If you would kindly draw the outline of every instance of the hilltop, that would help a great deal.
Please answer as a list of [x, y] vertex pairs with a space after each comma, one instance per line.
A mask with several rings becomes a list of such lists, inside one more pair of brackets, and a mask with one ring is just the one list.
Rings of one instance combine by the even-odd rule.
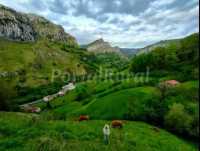
[[91, 43], [86, 46], [88, 51], [91, 52], [98, 54], [99, 53], [116, 53], [120, 54], [121, 53], [119, 48], [117, 47], [113, 47], [107, 42], [102, 39], [99, 39]]

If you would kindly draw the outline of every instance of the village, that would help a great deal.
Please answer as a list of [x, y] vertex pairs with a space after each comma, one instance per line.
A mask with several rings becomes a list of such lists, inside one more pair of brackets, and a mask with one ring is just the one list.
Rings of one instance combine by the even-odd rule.
[[[75, 89], [76, 87], [74, 82], [71, 82], [66, 85], [62, 86], [61, 90], [54, 94], [46, 96], [41, 99], [28, 103], [20, 105], [20, 110], [21, 108], [22, 112], [35, 113], [40, 113], [42, 111], [40, 107], [36, 106], [36, 104], [43, 102], [46, 104], [47, 108], [50, 108], [51, 107], [50, 102], [54, 100], [54, 99], [58, 97], [62, 97], [68, 93], [70, 91]], [[163, 92], [161, 93], [166, 93], [164, 92], [168, 87], [172, 87], [180, 84], [180, 82], [175, 80], [168, 80], [163, 82], [162, 82], [158, 84], [158, 88]]]
[[60, 91], [54, 94], [46, 96], [41, 99], [28, 103], [20, 105], [20, 109], [24, 112], [35, 113], [39, 113], [41, 112], [41, 108], [39, 107], [33, 106], [36, 104], [42, 102], [44, 102], [48, 105], [46, 106], [50, 106], [50, 101], [54, 100], [55, 98], [64, 96], [66, 94], [70, 91], [76, 88], [75, 84], [73, 83], [75, 82], [72, 82], [68, 83], [69, 84], [63, 86]]

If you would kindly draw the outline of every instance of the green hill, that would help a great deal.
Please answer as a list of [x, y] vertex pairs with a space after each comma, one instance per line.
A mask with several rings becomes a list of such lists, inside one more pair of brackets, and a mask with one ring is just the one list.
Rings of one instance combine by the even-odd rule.
[[[92, 55], [82, 49], [70, 47], [63, 43], [58, 43], [48, 41], [44, 39], [39, 40], [36, 42], [19, 42], [9, 41], [4, 39], [0, 39], [0, 55], [1, 53], [0, 62], [0, 81], [2, 85], [0, 92], [3, 95], [6, 90], [9, 97], [8, 99], [7, 96], [3, 97], [9, 101], [13, 106], [18, 102], [17, 104], [32, 101], [43, 98], [46, 95], [55, 93], [69, 80], [74, 77], [80, 76], [95, 72], [98, 68], [93, 62], [91, 65], [92, 59], [93, 61]], [[10, 101], [11, 99], [17, 100], [15, 101]]]
[[130, 67], [130, 71], [134, 73], [141, 72], [145, 72], [147, 67], [148, 67], [151, 72], [151, 76], [158, 77], [170, 76], [172, 79], [176, 79], [180, 81], [198, 80], [198, 70], [199, 64], [198, 66], [199, 58], [199, 33], [195, 33], [191, 35], [179, 40], [179, 44], [174, 44], [172, 43], [166, 46], [162, 46], [156, 47], [150, 51], [146, 53], [142, 53], [132, 58], [131, 64]]
[[152, 87], [138, 87], [140, 88], [135, 88], [124, 90], [123, 90], [109, 94], [103, 97], [97, 98], [93, 100], [88, 104], [79, 110], [78, 113], [91, 115], [90, 116], [91, 118], [98, 119], [125, 119], [127, 115], [129, 110], [130, 104], [134, 102], [135, 104], [135, 108], [142, 109], [141, 107], [147, 103], [149, 101], [156, 99], [158, 100], [159, 95], [159, 91], [156, 89]]
[[[0, 103], [5, 105], [5, 102], [11, 106], [25, 102], [27, 102], [39, 99], [49, 94], [57, 92], [60, 87], [70, 80], [70, 75], [75, 77], [85, 75], [95, 71], [97, 67], [96, 67], [95, 63], [91, 64], [91, 56], [86, 50], [79, 48], [79, 47], [75, 38], [69, 34], [65, 32], [63, 27], [57, 25], [42, 17], [32, 14], [21, 13], [0, 4], [0, 12], [1, 16], [0, 21], [0, 84], [1, 82], [0, 96], [2, 101]], [[11, 107], [0, 107], [0, 109], [7, 110]], [[7, 94], [4, 93], [6, 90]]]
[[[159, 125], [168, 130], [174, 133], [181, 135], [197, 138], [199, 134], [198, 129], [199, 126], [198, 121], [199, 117], [198, 112], [199, 112], [198, 101], [198, 81], [188, 81], [177, 86], [169, 88], [164, 92], [156, 86], [140, 86], [127, 84], [126, 88], [122, 90], [122, 83], [115, 86], [111, 83], [106, 83], [111, 84], [114, 90], [105, 90], [108, 88], [103, 89], [99, 92], [88, 87], [82, 87], [81, 90], [79, 85], [76, 89], [64, 97], [59, 98], [51, 102], [53, 109], [45, 110], [45, 104], [37, 104], [44, 108], [44, 112], [41, 114], [47, 117], [53, 119], [61, 120], [66, 119], [73, 119], [79, 117], [79, 115], [89, 115], [91, 119], [100, 120], [104, 119], [105, 120], [122, 119], [138, 121], [144, 121], [155, 125]], [[106, 85], [104, 82], [103, 85]]]
[[1, 39], [0, 42], [0, 51], [1, 55], [0, 62], [0, 71], [3, 72], [22, 74], [18, 76], [24, 76], [24, 80], [20, 82], [27, 84], [29, 86], [35, 86], [44, 84], [48, 83], [51, 79], [54, 71], [59, 70], [64, 76], [64, 72], [71, 72], [77, 75], [82, 75], [88, 73], [85, 65], [81, 62], [80, 58], [77, 54], [63, 51], [61, 48], [62, 45], [51, 43], [47, 41], [39, 41], [35, 43], [26, 43], [9, 41]]
[[149, 45], [143, 48], [138, 49], [138, 51], [136, 55], [139, 55], [143, 53], [147, 53], [152, 51], [153, 50], [158, 47], [167, 47], [171, 45], [175, 45], [179, 46], [180, 44], [180, 40], [182, 39], [172, 39], [168, 40], [165, 40], [155, 43], [151, 45]]
[[185, 141], [161, 129], [159, 131], [155, 131], [153, 126], [140, 122], [126, 122], [122, 130], [116, 129], [111, 129], [110, 143], [107, 147], [103, 144], [103, 140], [102, 129], [105, 123], [110, 123], [110, 121], [104, 121], [100, 120], [96, 121], [81, 122], [73, 121], [59, 121], [45, 120], [42, 116], [38, 116], [30, 114], [15, 113], [11, 113], [1, 112], [0, 115], [0, 150], [15, 151], [33, 151], [37, 150], [44, 151], [63, 150], [78, 151], [92, 151], [94, 150], [99, 151], [103, 150], [108, 151], [116, 151], [127, 150], [144, 151], [196, 151], [199, 149], [193, 144]]

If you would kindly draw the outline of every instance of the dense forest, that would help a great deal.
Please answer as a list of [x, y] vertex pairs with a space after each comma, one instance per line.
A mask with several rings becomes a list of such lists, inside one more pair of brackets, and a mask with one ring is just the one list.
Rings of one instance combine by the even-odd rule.
[[194, 79], [198, 79], [198, 75], [199, 75], [198, 71], [199, 63], [198, 65], [199, 59], [199, 34], [197, 33], [180, 40], [180, 44], [176, 44], [170, 45], [166, 47], [158, 47], [153, 50], [149, 53], [144, 53], [134, 57], [132, 60], [131, 65], [131, 71], [136, 72], [142, 72], [146, 71], [146, 68], [149, 67], [151, 71], [152, 76], [170, 76], [176, 79], [181, 81], [185, 81]]

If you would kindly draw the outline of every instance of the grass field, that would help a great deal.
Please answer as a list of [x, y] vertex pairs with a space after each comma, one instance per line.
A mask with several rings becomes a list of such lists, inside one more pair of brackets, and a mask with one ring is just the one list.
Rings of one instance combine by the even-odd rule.
[[[126, 83], [127, 86], [123, 90], [123, 83], [119, 84], [115, 86], [113, 82], [99, 84], [95, 83], [91, 82], [85, 86], [85, 91], [83, 91], [83, 94], [91, 94], [85, 97], [87, 98], [82, 100], [77, 100], [78, 91], [76, 89], [70, 92], [66, 96], [62, 97], [56, 99], [51, 102], [53, 109], [47, 111], [50, 113], [58, 114], [58, 116], [67, 117], [74, 115], [86, 114], [90, 115], [91, 118], [96, 119], [114, 119], [112, 118], [120, 119], [124, 119], [124, 117], [127, 112], [131, 104], [136, 109], [136, 114], [142, 113], [148, 104], [156, 104], [160, 97], [160, 92], [158, 88], [149, 86], [140, 87], [134, 86], [129, 85], [130, 88], [128, 88], [128, 84]], [[190, 81], [181, 84], [178, 86], [167, 91], [167, 95], [165, 101], [166, 106], [170, 106], [174, 103], [181, 103], [185, 105], [192, 104], [197, 105], [196, 99], [198, 98], [198, 81]], [[45, 104], [41, 104], [41, 107], [45, 108]], [[94, 84], [98, 86], [93, 88]]]
[[110, 151], [167, 151], [196, 151], [198, 147], [194, 144], [187, 142], [161, 129], [157, 133], [153, 128], [152, 130], [153, 126], [140, 122], [126, 122], [123, 129], [111, 129], [110, 144], [106, 146], [103, 144], [103, 140], [102, 129], [105, 123], [110, 123], [110, 121], [97, 120], [97, 121], [94, 120], [82, 122], [74, 121], [61, 121], [46, 120], [41, 116], [36, 116], [32, 114], [12, 113], [0, 112], [0, 150], [13, 151], [57, 151], [61, 150], [80, 151], [103, 151], [101, 150]]
[[[73, 91], [64, 97], [59, 98], [54, 100], [51, 104], [54, 108], [51, 110], [46, 111], [42, 114], [53, 113], [55, 117], [56, 115], [62, 118], [67, 117], [76, 116], [81, 114], [85, 114], [89, 115], [92, 119], [124, 119], [129, 107], [130, 102], [131, 103], [135, 103], [136, 107], [134, 107], [139, 109], [138, 112], [140, 112], [146, 103], [147, 103], [152, 100], [158, 100], [159, 96], [160, 96], [159, 91], [157, 88], [151, 87], [138, 87], [134, 88], [131, 88], [123, 90], [121, 90], [113, 92], [112, 91], [107, 93], [103, 91], [103, 92], [97, 94], [89, 97], [89, 98], [79, 101], [73, 99], [76, 95], [76, 91]], [[40, 106], [45, 108], [44, 104]]]
[[90, 115], [91, 118], [98, 119], [124, 119], [127, 112], [128, 111], [129, 103], [134, 102], [135, 102], [135, 108], [143, 107], [141, 106], [146, 104], [149, 100], [156, 99], [159, 97], [159, 92], [156, 88], [150, 87], [137, 87], [139, 88], [134, 88], [123, 90], [109, 94], [103, 97], [97, 98], [96, 98], [90, 102], [90, 103], [84, 106], [77, 111], [76, 112], [80, 114], [85, 114]]

